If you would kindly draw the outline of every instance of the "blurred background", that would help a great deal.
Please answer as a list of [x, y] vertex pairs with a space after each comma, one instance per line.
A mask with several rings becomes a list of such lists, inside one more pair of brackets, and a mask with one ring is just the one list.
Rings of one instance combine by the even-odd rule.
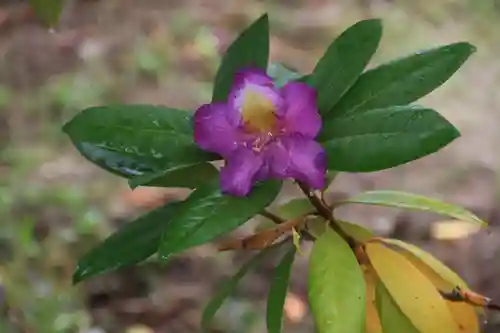
[[[144, 211], [185, 194], [179, 189], [159, 190], [144, 188], [131, 192], [124, 181], [95, 167], [80, 157], [60, 128], [63, 123], [85, 107], [113, 102], [162, 104], [191, 110], [210, 99], [212, 81], [220, 59], [220, 55], [238, 32], [265, 11], [269, 12], [271, 24], [271, 57], [273, 61], [283, 61], [305, 73], [310, 71], [333, 38], [357, 20], [380, 16], [384, 21], [384, 36], [378, 52], [370, 66], [423, 49], [463, 40], [478, 46], [478, 51], [451, 80], [420, 102], [438, 110], [461, 130], [462, 136], [439, 153], [391, 170], [367, 174], [341, 174], [331, 190], [345, 196], [369, 189], [392, 189], [412, 191], [463, 205], [491, 223], [489, 231], [471, 233], [458, 224], [443, 229], [442, 217], [429, 214], [404, 212], [394, 209], [357, 206], [346, 207], [340, 212], [345, 219], [371, 227], [380, 234], [409, 241], [427, 249], [458, 271], [475, 288], [500, 302], [500, 233], [498, 228], [500, 221], [500, 95], [497, 90], [500, 86], [500, 0], [300, 0], [252, 1], [193, 0], [68, 0], [58, 30], [51, 31], [39, 25], [24, 1], [4, 0], [0, 2], [0, 283], [0, 332], [41, 333], [79, 332], [92, 333], [198, 332], [200, 313], [222, 279], [233, 274], [249, 255], [238, 253], [217, 254], [213, 245], [199, 247], [174, 258], [166, 267], [152, 260], [139, 266], [92, 279], [75, 287], [70, 284], [76, 258], [122, 225]], [[218, 313], [213, 332], [265, 333], [264, 314], [267, 289], [276, 261], [271, 259], [244, 278], [238, 291]], [[306, 297], [306, 259], [298, 256], [285, 308], [287, 332], [313, 333]], [[485, 322], [485, 332], [500, 332], [500, 317], [492, 313]], [[299, 193], [292, 187], [285, 189], [280, 202]]]

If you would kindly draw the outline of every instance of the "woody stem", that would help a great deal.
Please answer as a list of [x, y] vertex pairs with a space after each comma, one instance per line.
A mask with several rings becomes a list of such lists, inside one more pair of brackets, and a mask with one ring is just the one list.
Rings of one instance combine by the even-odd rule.
[[336, 232], [354, 249], [355, 243], [354, 239], [345, 232], [338, 224], [334, 218], [331, 209], [323, 203], [323, 201], [314, 194], [308, 186], [301, 182], [297, 182], [300, 188], [317, 211], [318, 215], [319, 215], [329, 222], [332, 229]]

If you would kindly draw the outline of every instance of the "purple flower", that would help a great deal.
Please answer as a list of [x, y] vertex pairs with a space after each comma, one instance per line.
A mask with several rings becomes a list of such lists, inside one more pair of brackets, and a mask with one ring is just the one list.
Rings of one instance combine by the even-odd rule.
[[316, 107], [316, 92], [305, 83], [291, 82], [280, 89], [275, 86], [271, 78], [263, 71], [256, 69], [246, 69], [237, 73], [226, 104], [218, 102], [202, 105], [194, 114], [194, 139], [202, 149], [219, 154], [226, 162], [220, 174], [222, 192], [243, 197], [249, 193], [254, 183], [268, 179], [279, 179], [292, 178], [305, 183], [316, 190], [325, 186], [326, 162], [326, 155], [321, 145], [314, 140], [321, 128], [321, 118]]

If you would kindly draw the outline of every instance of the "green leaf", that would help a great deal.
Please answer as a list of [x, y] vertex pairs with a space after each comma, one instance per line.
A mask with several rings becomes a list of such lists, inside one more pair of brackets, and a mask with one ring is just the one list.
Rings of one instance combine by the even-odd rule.
[[51, 27], [57, 24], [65, 3], [65, 0], [28, 0], [35, 13], [38, 18], [45, 24]]
[[219, 179], [208, 182], [197, 188], [176, 210], [168, 229], [163, 233], [161, 246], [159, 251], [162, 258], [167, 259], [172, 255], [194, 246], [201, 245], [235, 229], [256, 215], [272, 202], [279, 193], [282, 183], [277, 181], [262, 182], [256, 185], [247, 197], [239, 197], [221, 194]]
[[77, 283], [94, 276], [99, 275], [136, 264], [146, 259], [157, 252], [160, 242], [162, 233], [168, 226], [174, 210], [179, 204], [179, 202], [170, 203], [165, 206], [154, 210], [125, 225], [106, 239], [100, 244], [92, 249], [79, 259], [73, 277], [73, 283]]
[[378, 191], [367, 191], [351, 198], [342, 203], [352, 203], [376, 205], [426, 211], [449, 216], [462, 221], [465, 221], [482, 226], [486, 226], [486, 223], [480, 219], [473, 213], [461, 207], [447, 203], [442, 202], [438, 200], [410, 193], [388, 190], [382, 190]]
[[267, 68], [269, 53], [269, 26], [268, 15], [264, 14], [238, 36], [236, 40], [231, 44], [223, 58], [215, 78], [212, 102], [225, 102], [232, 86], [235, 73], [240, 70], [249, 66], [266, 70]]
[[128, 178], [146, 174], [160, 172], [168, 168], [216, 159], [216, 156], [200, 150], [193, 141], [193, 132], [190, 112], [158, 106], [148, 105], [110, 105], [85, 109], [64, 125], [63, 131], [69, 135], [74, 145], [85, 158], [106, 170], [120, 176]]
[[336, 220], [342, 230], [359, 242], [365, 242], [374, 237], [374, 235], [372, 231], [357, 224], [345, 221], [340, 220]]
[[345, 115], [327, 120], [324, 124], [319, 140], [323, 145], [328, 155], [328, 169], [351, 172], [369, 172], [391, 168], [428, 155], [441, 149], [460, 135], [457, 129], [438, 113], [434, 110], [417, 106], [394, 106], [388, 108], [368, 110], [364, 112]]
[[338, 116], [346, 114], [358, 113], [367, 110], [397, 105], [404, 105], [412, 102], [426, 95], [448, 80], [476, 50], [474, 46], [465, 42], [460, 42], [420, 52], [413, 55], [384, 64], [365, 72], [341, 99], [336, 105], [332, 114]]
[[343, 94], [353, 85], [377, 50], [382, 34], [382, 25], [380, 19], [370, 19], [358, 22], [346, 30], [336, 39], [332, 43], [317, 64], [309, 81], [310, 84], [317, 90], [318, 98], [318, 106], [320, 113], [324, 115], [330, 112], [334, 106], [340, 99]]
[[276, 268], [274, 277], [271, 283], [267, 301], [267, 307], [266, 320], [268, 333], [282, 333], [283, 315], [283, 310], [287, 293], [291, 271], [296, 252], [296, 248], [294, 245], [284, 256]]
[[276, 87], [280, 87], [284, 86], [288, 82], [300, 79], [303, 76], [295, 69], [293, 69], [279, 62], [273, 62], [268, 66], [267, 73], [274, 80]]
[[411, 322], [404, 314], [398, 306], [382, 283], [378, 282], [376, 286], [376, 295], [375, 297], [377, 310], [384, 332], [389, 332], [420, 333]]
[[214, 178], [218, 174], [218, 170], [210, 163], [198, 163], [170, 168], [162, 171], [135, 177], [129, 180], [129, 185], [131, 189], [133, 189], [139, 186], [166, 187], [177, 187], [196, 188], [206, 181]]
[[248, 273], [250, 269], [254, 267], [262, 261], [265, 257], [274, 253], [283, 243], [279, 243], [276, 245], [265, 248], [251, 259], [245, 263], [233, 277], [221, 283], [219, 291], [217, 293], [206, 306], [202, 315], [202, 319], [201, 326], [205, 331], [209, 331], [210, 327], [209, 326], [213, 318], [227, 297], [234, 293], [241, 279]]
[[289, 220], [311, 212], [315, 212], [315, 209], [307, 198], [295, 198], [280, 206], [276, 210], [278, 215], [284, 219]]
[[308, 279], [308, 286], [309, 302], [318, 333], [364, 333], [366, 305], [366, 287], [362, 271], [353, 252], [347, 243], [337, 234], [332, 230], [328, 228], [315, 243], [310, 257]]

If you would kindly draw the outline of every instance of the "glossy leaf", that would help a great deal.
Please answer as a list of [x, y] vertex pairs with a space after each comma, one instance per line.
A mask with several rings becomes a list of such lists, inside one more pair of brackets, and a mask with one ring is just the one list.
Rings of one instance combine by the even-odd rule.
[[310, 257], [308, 279], [308, 286], [309, 302], [318, 333], [364, 333], [365, 322], [366, 288], [362, 271], [349, 245], [334, 231], [329, 229], [322, 234], [315, 242]]
[[221, 194], [219, 180], [208, 182], [197, 188], [176, 210], [168, 229], [163, 234], [160, 249], [160, 254], [163, 259], [168, 259], [171, 255], [195, 246], [201, 245], [235, 229], [251, 219], [272, 202], [278, 194], [281, 188], [281, 182], [275, 181], [263, 182], [255, 186], [250, 194], [246, 197], [238, 197]]
[[355, 82], [377, 50], [382, 34], [382, 25], [380, 19], [371, 19], [358, 22], [346, 30], [337, 38], [332, 43], [328, 48], [323, 56], [318, 62], [308, 82], [317, 90], [318, 98], [318, 108], [323, 115], [329, 113], [342, 96]]
[[217, 175], [218, 171], [211, 163], [198, 163], [196, 164], [189, 164], [189, 165], [173, 167], [159, 172], [147, 174], [129, 179], [129, 185], [131, 189], [133, 189], [139, 186], [162, 187], [177, 187], [196, 188], [208, 180], [212, 179]]
[[284, 256], [276, 268], [274, 277], [271, 282], [267, 302], [266, 324], [267, 324], [268, 333], [282, 333], [283, 315], [283, 311], [288, 288], [291, 271], [296, 252], [296, 248], [294, 245]]
[[[449, 310], [445, 301], [430, 280], [414, 266], [402, 255], [382, 244], [377, 242], [366, 244], [365, 248], [371, 264], [375, 270], [381, 282], [402, 312], [419, 332], [424, 333], [457, 333], [457, 326]], [[383, 317], [381, 315], [382, 325], [384, 325]]]
[[151, 105], [110, 105], [85, 109], [64, 125], [63, 131], [69, 135], [73, 143], [82, 155], [90, 161], [110, 172], [128, 178], [162, 171], [168, 168], [216, 159], [215, 155], [209, 154], [199, 149], [193, 141], [193, 132], [190, 113], [186, 111]]
[[234, 276], [220, 284], [220, 288], [216, 294], [206, 306], [203, 312], [201, 326], [205, 331], [209, 331], [211, 321], [227, 297], [229, 297], [236, 290], [239, 283], [242, 279], [249, 271], [251, 269], [260, 263], [265, 257], [270, 255], [278, 249], [283, 243], [282, 243], [266, 248], [261, 251], [242, 266]]
[[[387, 239], [385, 238], [380, 241], [389, 244], [394, 245], [398, 248], [402, 249], [402, 254], [412, 261], [417, 268], [424, 266], [429, 268], [429, 269], [440, 277], [444, 281], [435, 286], [447, 292], [458, 286], [465, 289], [469, 289], [469, 287], [465, 281], [456, 273], [428, 252], [413, 245], [396, 239]], [[422, 266], [417, 266], [415, 262], [420, 262]]]
[[[451, 292], [457, 286], [467, 289], [468, 288], [464, 281], [456, 274], [430, 254], [410, 244], [394, 239], [380, 239], [385, 243], [398, 246], [404, 250], [400, 253], [423, 274], [427, 277], [438, 290], [446, 292]], [[476, 308], [464, 302], [459, 302], [445, 301], [457, 325], [459, 333], [479, 333], [480, 329]]]
[[335, 106], [333, 113], [337, 116], [362, 112], [368, 110], [397, 105], [403, 105], [413, 102], [434, 90], [449, 79], [463, 64], [475, 50], [474, 46], [468, 43], [460, 42], [420, 52], [379, 66], [365, 72]]
[[438, 200], [414, 194], [404, 192], [387, 190], [381, 190], [379, 191], [369, 191], [362, 193], [347, 200], [343, 203], [352, 203], [376, 205], [426, 211], [444, 215], [450, 216], [459, 220], [465, 221], [482, 226], [487, 224], [475, 215], [462, 207], [442, 202]]
[[243, 68], [251, 66], [265, 70], [267, 69], [269, 53], [269, 26], [268, 15], [264, 14], [239, 35], [235, 41], [231, 44], [223, 58], [214, 82], [214, 89], [212, 97], [212, 102], [225, 102], [232, 86], [235, 73]]
[[65, 0], [29, 0], [30, 5], [35, 13], [38, 19], [40, 19], [46, 25], [51, 27], [57, 24], [59, 20], [62, 11], [65, 4]]
[[399, 333], [397, 332], [412, 333], [422, 333], [422, 331], [417, 330], [405, 314], [401, 310], [387, 290], [381, 282], [378, 282], [375, 289], [376, 293], [375, 299], [378, 313], [383, 330], [383, 332], [391, 333], [392, 332]]
[[282, 87], [287, 83], [291, 81], [297, 80], [303, 76], [295, 70], [279, 62], [272, 62], [268, 67], [267, 74], [274, 80], [276, 87]]
[[355, 172], [368, 172], [386, 169], [400, 165], [420, 158], [435, 152], [444, 147], [460, 135], [457, 129], [437, 112], [431, 109], [415, 106], [394, 106], [386, 108], [370, 110], [363, 112], [344, 115], [327, 120], [324, 124], [319, 140], [323, 145], [327, 153], [329, 169], [340, 171]]
[[154, 210], [125, 225], [79, 259], [73, 277], [73, 283], [78, 283], [91, 277], [109, 272], [136, 264], [146, 259], [157, 252], [160, 242], [162, 233], [169, 225], [174, 210], [180, 204], [176, 202]]

